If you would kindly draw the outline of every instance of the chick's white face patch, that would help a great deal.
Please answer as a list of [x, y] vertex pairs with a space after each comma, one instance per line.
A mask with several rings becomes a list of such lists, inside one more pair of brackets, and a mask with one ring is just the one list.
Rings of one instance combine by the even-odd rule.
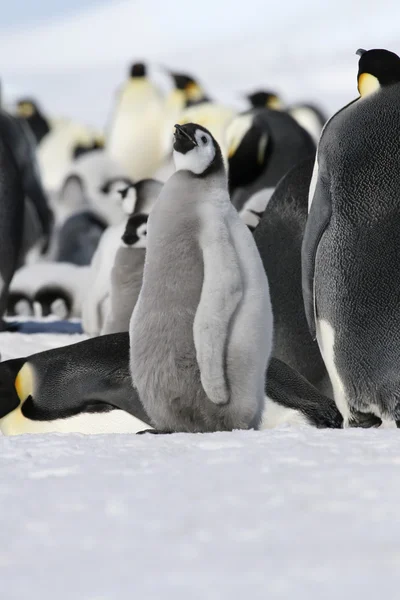
[[191, 150], [183, 154], [175, 150], [174, 150], [173, 155], [175, 166], [177, 171], [182, 170], [188, 170], [198, 175], [204, 172], [211, 164], [215, 158], [216, 150], [214, 141], [210, 134], [200, 129], [195, 131], [195, 138], [197, 145]]

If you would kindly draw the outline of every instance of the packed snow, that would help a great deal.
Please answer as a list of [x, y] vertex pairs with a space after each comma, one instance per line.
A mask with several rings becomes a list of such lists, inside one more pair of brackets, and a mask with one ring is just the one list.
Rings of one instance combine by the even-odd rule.
[[283, 429], [274, 431], [162, 436], [103, 436], [55, 435], [0, 438], [0, 463], [2, 476], [0, 484], [2, 542], [0, 546], [1, 597], [5, 600], [111, 600], [169, 598], [174, 600], [297, 599], [396, 599], [400, 575], [398, 497], [400, 486], [400, 456], [397, 431], [371, 430], [324, 431]]

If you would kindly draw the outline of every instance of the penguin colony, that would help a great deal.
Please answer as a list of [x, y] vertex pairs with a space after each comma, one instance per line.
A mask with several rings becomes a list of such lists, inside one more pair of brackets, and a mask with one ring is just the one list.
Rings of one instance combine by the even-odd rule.
[[384, 49], [358, 50], [357, 97], [328, 120], [314, 104], [285, 105], [277, 93], [265, 87], [247, 91], [248, 108], [241, 113], [214, 100], [190, 73], [168, 72], [171, 90], [164, 96], [152, 80], [147, 64], [133, 63], [118, 93], [103, 133], [66, 119], [50, 118], [40, 104], [29, 96], [19, 99], [13, 111], [0, 109], [0, 313], [2, 330], [23, 331], [27, 320], [59, 332], [80, 322], [89, 339], [67, 346], [0, 363], [0, 431], [5, 435], [41, 432], [119, 432], [160, 434], [266, 429], [285, 424], [326, 428], [400, 426], [400, 246], [397, 239], [400, 226], [400, 57]]

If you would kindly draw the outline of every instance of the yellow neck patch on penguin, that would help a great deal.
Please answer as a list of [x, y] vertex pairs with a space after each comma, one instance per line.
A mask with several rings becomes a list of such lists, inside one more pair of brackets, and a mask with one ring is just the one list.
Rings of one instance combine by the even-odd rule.
[[240, 115], [234, 119], [227, 129], [226, 136], [227, 145], [228, 151], [228, 158], [231, 158], [236, 152], [246, 134], [250, 129], [252, 125], [252, 115]]
[[22, 413], [21, 408], [23, 404], [29, 396], [33, 396], [35, 384], [35, 376], [33, 368], [28, 361], [26, 362], [19, 371], [15, 379], [14, 385], [20, 401], [20, 405], [0, 420], [0, 430], [5, 435], [16, 435], [27, 432], [27, 420]]
[[358, 78], [358, 90], [362, 98], [369, 95], [380, 89], [380, 84], [378, 79], [374, 76], [368, 73], [362, 73]]

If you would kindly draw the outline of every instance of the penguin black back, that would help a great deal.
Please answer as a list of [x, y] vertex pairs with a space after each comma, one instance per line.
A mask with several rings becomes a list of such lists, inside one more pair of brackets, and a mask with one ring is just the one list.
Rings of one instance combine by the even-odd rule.
[[[263, 188], [275, 187], [279, 180], [294, 166], [306, 158], [315, 154], [315, 145], [310, 135], [289, 115], [282, 111], [263, 109], [254, 109], [243, 114], [242, 118], [248, 118], [248, 128], [237, 146], [231, 151], [229, 161], [229, 183], [232, 202], [239, 211], [251, 195]], [[241, 188], [239, 194], [234, 194]]]
[[9, 145], [8, 133], [4, 134], [2, 125], [3, 123], [0, 112], [0, 228], [0, 320], [7, 309], [9, 285], [16, 269], [21, 253], [24, 216], [24, 193], [22, 185], [20, 170]]
[[93, 256], [103, 233], [106, 228], [106, 223], [95, 214], [90, 211], [83, 211], [73, 215], [66, 220], [62, 226], [58, 234], [58, 243], [55, 258], [56, 262], [69, 262], [81, 266], [90, 265]]
[[372, 406], [382, 414], [397, 420], [400, 416], [400, 382], [397, 367], [400, 355], [400, 318], [398, 298], [400, 286], [398, 233], [400, 226], [399, 192], [400, 188], [400, 148], [398, 142], [400, 134], [400, 84], [393, 84], [352, 103], [337, 113], [327, 124], [322, 134], [318, 150], [318, 175], [304, 237], [302, 253], [303, 289], [307, 317], [313, 336], [319, 331], [319, 342], [328, 356], [333, 356], [329, 368], [336, 371], [335, 379], [341, 383], [336, 386], [335, 398], [340, 396], [341, 405], [349, 407], [347, 419], [353, 409], [368, 410]]
[[285, 362], [296, 370], [317, 387], [326, 382], [327, 373], [317, 343], [313, 341], [309, 332], [304, 310], [301, 275], [301, 249], [308, 211], [308, 193], [313, 169], [314, 159], [310, 157], [292, 169], [278, 184], [254, 233], [254, 238], [262, 259], [269, 283], [274, 319], [274, 337], [273, 356]]

